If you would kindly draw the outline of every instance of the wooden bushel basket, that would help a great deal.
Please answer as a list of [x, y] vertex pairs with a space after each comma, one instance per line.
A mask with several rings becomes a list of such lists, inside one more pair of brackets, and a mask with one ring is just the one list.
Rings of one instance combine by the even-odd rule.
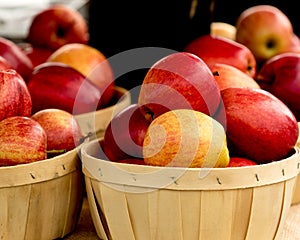
[[84, 135], [88, 135], [90, 133], [94, 133], [98, 135], [98, 136], [102, 136], [106, 128], [113, 116], [131, 104], [131, 95], [129, 91], [121, 87], [117, 86], [115, 88], [116, 93], [115, 100], [114, 99], [115, 104], [112, 105], [106, 108], [105, 108], [92, 112], [75, 115], [75, 117], [77, 120]]
[[36, 162], [0, 168], [0, 239], [7, 240], [49, 240], [61, 238], [72, 232], [76, 228], [82, 205], [84, 189], [84, 182], [79, 155], [79, 148], [76, 148], [59, 156]]
[[228, 240], [253, 239], [257, 240], [280, 239], [285, 220], [291, 204], [296, 177], [299, 171], [299, 150], [296, 146], [294, 155], [285, 159], [267, 164], [254, 166], [227, 168], [192, 168], [158, 167], [111, 162], [103, 159], [102, 150], [99, 143], [104, 139], [95, 139], [81, 146], [81, 154], [87, 194], [92, 219], [98, 235], [101, 239], [152, 240], [200, 240], [217, 239]]
[[[293, 196], [291, 205], [292, 203], [292, 205], [299, 204], [300, 202], [300, 176], [298, 173], [298, 177], [297, 175], [295, 186]], [[299, 133], [298, 139], [296, 145], [296, 146], [300, 148], [300, 131]], [[300, 122], [298, 122], [298, 126], [300, 130]]]

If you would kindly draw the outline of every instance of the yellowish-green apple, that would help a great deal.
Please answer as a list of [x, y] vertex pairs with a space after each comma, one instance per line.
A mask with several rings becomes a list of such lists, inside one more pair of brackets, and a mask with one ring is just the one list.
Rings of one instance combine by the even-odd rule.
[[156, 166], [191, 167], [226, 167], [229, 162], [229, 154], [227, 144], [225, 131], [222, 125], [211, 117], [201, 112], [189, 109], [177, 109], [166, 112], [154, 119], [149, 126], [144, 139], [143, 148], [143, 156], [145, 164]]
[[210, 25], [210, 33], [213, 35], [220, 36], [233, 40], [237, 39], [236, 38], [236, 28], [234, 25], [224, 22], [212, 22]]

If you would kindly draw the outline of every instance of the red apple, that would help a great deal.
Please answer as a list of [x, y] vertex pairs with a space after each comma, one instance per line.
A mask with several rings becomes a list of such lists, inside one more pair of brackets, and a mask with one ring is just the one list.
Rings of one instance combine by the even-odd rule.
[[55, 51], [50, 55], [47, 61], [50, 62], [59, 62], [64, 63], [74, 68], [80, 72], [97, 86], [101, 92], [101, 100], [100, 107], [106, 107], [112, 99], [115, 92], [114, 75], [113, 71], [109, 62], [104, 55], [104, 54], [97, 49], [86, 44], [78, 43], [70, 43], [66, 44]]
[[32, 98], [32, 114], [40, 110], [50, 108], [56, 108], [64, 110], [74, 114], [79, 114], [94, 111], [99, 107], [99, 102], [101, 95], [99, 90], [92, 82], [87, 79], [79, 72], [75, 69], [65, 64], [51, 62], [46, 62], [36, 67], [28, 81], [27, 86]]
[[77, 10], [62, 4], [56, 4], [48, 7], [37, 13], [33, 18], [28, 30], [26, 41], [37, 47], [49, 48], [50, 49], [55, 50], [62, 46], [66, 44], [75, 42], [87, 44], [89, 39], [89, 36], [87, 23], [83, 16]]
[[300, 53], [300, 38], [294, 33], [290, 41], [291, 41], [290, 47], [287, 52], [293, 52]]
[[228, 165], [226, 166], [229, 167], [237, 167], [248, 166], [259, 165], [256, 162], [250, 159], [245, 158], [241, 157], [230, 157], [230, 160]]
[[217, 63], [215, 64], [210, 66], [210, 68], [219, 86], [220, 90], [222, 90], [229, 87], [247, 87], [260, 88], [259, 84], [251, 77], [244, 72], [243, 72], [239, 69], [231, 65], [223, 63]]
[[247, 74], [251, 77], [254, 77], [256, 73], [256, 60], [252, 52], [246, 46], [235, 41], [224, 37], [207, 34], [208, 35], [203, 35], [193, 40], [185, 47], [185, 51], [195, 54], [201, 58], [210, 66], [216, 63], [225, 63], [234, 66]]
[[135, 103], [125, 108], [111, 119], [111, 120], [105, 131], [104, 135], [103, 150], [107, 158], [112, 161], [118, 161], [121, 159], [134, 157], [137, 158], [142, 158], [142, 149], [144, 137], [146, 133], [149, 123], [141, 112], [137, 104]]
[[34, 120], [28, 117], [20, 116], [13, 116], [0, 121], [0, 166], [8, 166], [26, 163], [29, 163], [45, 159], [47, 158], [46, 151], [47, 145], [47, 141], [46, 134], [44, 130], [40, 124]]
[[51, 108], [52, 109], [47, 109], [41, 110], [32, 115], [31, 118], [38, 122], [42, 126], [46, 133], [47, 137], [47, 152], [53, 152], [57, 151], [57, 155], [71, 150], [78, 146], [81, 142], [83, 136], [81, 130], [77, 121], [74, 116], [70, 113], [64, 110]]
[[270, 92], [284, 102], [292, 111], [296, 117], [299, 122], [300, 120], [300, 62], [300, 53], [283, 53], [277, 55], [266, 61], [259, 71], [256, 78], [257, 82], [260, 84], [261, 88], [266, 90]]
[[152, 65], [148, 71], [142, 83], [138, 98], [138, 103], [143, 113], [150, 113], [153, 119], [167, 111], [183, 108], [193, 109], [207, 114], [212, 116], [216, 111], [220, 102], [220, 90], [210, 69], [202, 59], [192, 53], [184, 52], [177, 52], [164, 57]]
[[290, 109], [280, 100], [272, 94], [262, 89], [250, 88], [233, 87], [227, 88], [221, 91], [221, 95], [223, 100], [226, 116], [226, 130], [228, 146], [231, 156], [236, 156], [248, 158], [258, 163], [266, 163], [283, 159], [289, 155], [294, 149], [299, 133], [297, 121]]
[[53, 52], [51, 49], [43, 47], [36, 47], [29, 43], [23, 42], [22, 43], [18, 43], [19, 48], [29, 57], [33, 65], [33, 67], [35, 67], [40, 64], [46, 62], [49, 57]]
[[2, 37], [0, 37], [0, 56], [1, 56], [6, 59], [10, 66], [18, 72], [23, 78], [24, 78], [25, 82], [30, 75], [33, 69], [33, 65], [29, 57], [19, 48], [17, 44], [10, 40], [6, 38]]
[[8, 117], [15, 116], [25, 116], [29, 117], [31, 115], [32, 107], [32, 101], [30, 93], [26, 84], [23, 78], [13, 69], [9, 69], [5, 70], [0, 70], [0, 121]]
[[256, 58], [257, 62], [263, 62], [272, 57], [280, 53], [285, 52], [290, 48], [290, 40], [294, 33], [292, 24], [290, 20], [286, 14], [276, 7], [271, 5], [255, 5], [244, 10], [239, 16], [237, 20], [236, 27], [236, 41], [244, 45], [250, 49]]

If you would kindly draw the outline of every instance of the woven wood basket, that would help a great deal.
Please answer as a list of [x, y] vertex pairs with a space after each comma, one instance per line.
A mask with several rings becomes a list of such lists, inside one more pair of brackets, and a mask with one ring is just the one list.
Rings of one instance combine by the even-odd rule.
[[78, 156], [79, 152], [79, 148], [49, 159], [32, 163], [6, 167], [0, 167], [0, 239], [7, 240], [49, 240], [61, 238], [72, 232], [76, 228], [82, 204], [84, 189], [84, 180], [82, 172], [80, 159]]
[[[292, 201], [292, 205], [299, 204], [300, 202], [300, 173], [299, 173], [296, 179], [296, 180], [293, 196]], [[300, 132], [299, 134], [296, 146], [300, 148]], [[300, 130], [300, 122], [298, 122], [298, 126]]]
[[257, 166], [205, 169], [196, 168], [156, 167], [111, 162], [104, 159], [100, 144], [104, 139], [95, 139], [83, 145], [81, 152], [87, 195], [92, 218], [98, 235], [101, 239], [152, 240], [202, 240], [215, 239], [230, 240], [253, 239], [257, 240], [280, 239], [280, 237], [287, 213], [291, 205], [293, 191], [300, 161], [299, 148], [295, 147], [295, 153], [288, 158], [272, 163]]
[[82, 114], [76, 115], [75, 116], [79, 124], [84, 135], [88, 135], [90, 133], [94, 133], [99, 137], [103, 136], [103, 134], [112, 117], [129, 105], [131, 104], [131, 95], [129, 91], [121, 87], [117, 86], [115, 88], [116, 94], [114, 102], [115, 104], [97, 111]]

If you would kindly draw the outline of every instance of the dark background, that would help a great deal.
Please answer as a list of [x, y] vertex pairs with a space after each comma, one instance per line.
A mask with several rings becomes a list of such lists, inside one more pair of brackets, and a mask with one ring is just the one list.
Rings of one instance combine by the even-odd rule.
[[[298, 36], [300, 33], [300, 14], [295, 2], [287, 1], [271, 1], [243, 0], [239, 1], [233, 0], [198, 0], [198, 4], [194, 16], [190, 18], [190, 11], [193, 0], [138, 0], [118, 1], [90, 0], [89, 6], [89, 15], [90, 45], [95, 47], [104, 53], [108, 58], [126, 50], [142, 47], [161, 47], [179, 51], [183, 50], [189, 41], [199, 36], [210, 32], [210, 23], [213, 21], [220, 21], [229, 23], [235, 25], [237, 19], [242, 11], [251, 6], [262, 4], [267, 4], [275, 6], [282, 10], [290, 19], [294, 27], [294, 31]], [[148, 68], [128, 72], [116, 79], [116, 84], [123, 87], [130, 89], [141, 84]], [[160, 55], [151, 59], [153, 63], [163, 56]], [[114, 70], [118, 71], [118, 66], [113, 66]]]

